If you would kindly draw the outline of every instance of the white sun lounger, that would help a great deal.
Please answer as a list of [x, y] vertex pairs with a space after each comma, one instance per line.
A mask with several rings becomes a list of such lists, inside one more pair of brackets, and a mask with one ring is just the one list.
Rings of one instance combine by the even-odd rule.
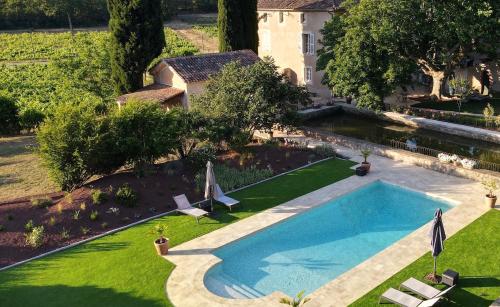
[[230, 211], [232, 211], [232, 207], [235, 205], [240, 203], [239, 201], [229, 197], [225, 195], [218, 184], [216, 184], [216, 194], [215, 192], [216, 197], [214, 199], [217, 201], [222, 203], [228, 207], [229, 207]]
[[195, 217], [198, 224], [200, 218], [203, 217], [208, 214], [208, 212], [199, 208], [196, 208], [191, 205], [188, 200], [184, 193], [181, 195], [175, 196], [173, 197], [178, 209], [177, 210], [178, 212]]
[[426, 299], [430, 299], [443, 296], [449, 292], [455, 286], [452, 286], [443, 291], [441, 291], [418, 280], [414, 278], [410, 278], [404, 282], [400, 285], [400, 289], [402, 288], [418, 295]]
[[430, 307], [435, 305], [442, 297], [439, 297], [424, 301], [419, 299], [415, 297], [390, 287], [387, 291], [382, 294], [380, 298], [379, 303], [380, 304], [382, 300], [385, 300], [403, 307]]

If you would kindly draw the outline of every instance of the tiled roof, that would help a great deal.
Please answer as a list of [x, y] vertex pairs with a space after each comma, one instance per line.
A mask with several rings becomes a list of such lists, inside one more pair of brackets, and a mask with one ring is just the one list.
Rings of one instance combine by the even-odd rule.
[[130, 99], [134, 99], [144, 101], [152, 101], [156, 102], [163, 103], [167, 101], [184, 93], [184, 90], [160, 84], [153, 84], [145, 87], [135, 92], [123, 95], [117, 98], [117, 103], [122, 104], [126, 102]]
[[251, 65], [259, 61], [259, 57], [251, 50], [240, 50], [238, 51], [206, 54], [190, 56], [163, 59], [163, 63], [165, 63], [172, 67], [181, 77], [186, 83], [204, 81], [208, 79], [210, 75], [217, 74], [223, 66], [233, 61], [238, 61], [243, 66]]
[[284, 10], [307, 11], [309, 10], [314, 11], [332, 11], [338, 9], [343, 0], [258, 0], [258, 10], [263, 10], [267, 9], [272, 10]]

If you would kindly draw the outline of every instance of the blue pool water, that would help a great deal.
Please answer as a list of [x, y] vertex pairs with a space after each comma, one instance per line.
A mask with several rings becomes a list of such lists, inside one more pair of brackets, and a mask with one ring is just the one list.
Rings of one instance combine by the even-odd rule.
[[399, 240], [431, 220], [436, 208], [441, 208], [443, 212], [452, 207], [449, 203], [429, 197], [423, 194], [379, 181], [377, 181], [316, 208], [304, 212], [247, 237], [224, 246], [216, 250], [214, 254], [223, 260], [205, 274], [205, 284], [209, 290], [221, 296], [230, 297], [257, 297], [280, 291], [292, 296], [303, 290], [308, 294]]

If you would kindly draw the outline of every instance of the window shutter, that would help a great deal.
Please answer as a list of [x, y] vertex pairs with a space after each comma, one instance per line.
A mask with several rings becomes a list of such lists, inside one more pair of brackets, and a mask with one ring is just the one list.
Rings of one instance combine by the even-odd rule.
[[309, 45], [310, 43], [309, 50], [310, 54], [315, 54], [315, 35], [311, 33], [309, 37]]

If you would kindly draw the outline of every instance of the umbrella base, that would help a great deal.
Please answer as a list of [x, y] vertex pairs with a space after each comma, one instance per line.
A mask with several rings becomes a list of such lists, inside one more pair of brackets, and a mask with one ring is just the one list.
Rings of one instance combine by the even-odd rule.
[[425, 279], [437, 284], [439, 284], [440, 283], [442, 278], [438, 275], [433, 273], [430, 273], [425, 276]]

